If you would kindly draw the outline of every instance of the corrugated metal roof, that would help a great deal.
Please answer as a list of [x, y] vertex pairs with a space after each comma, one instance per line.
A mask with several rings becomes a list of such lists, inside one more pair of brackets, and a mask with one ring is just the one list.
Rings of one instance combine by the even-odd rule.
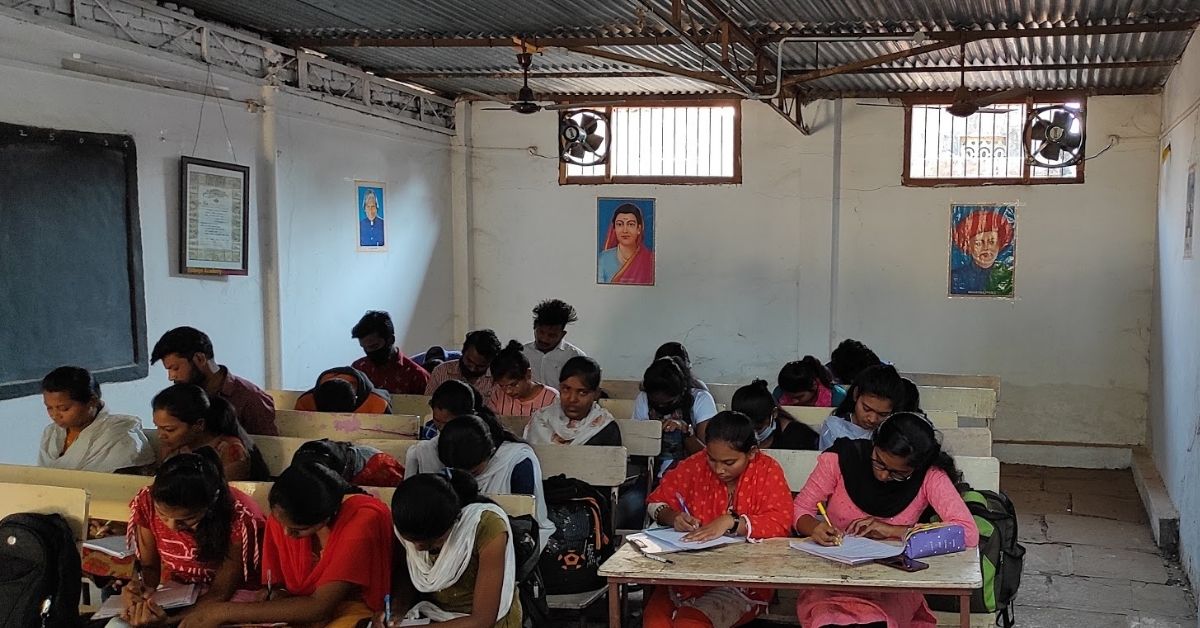
[[[202, 15], [286, 39], [291, 36], [383, 35], [402, 38], [616, 37], [664, 33], [662, 25], [631, 0], [341, 0], [322, 4], [305, 0], [181, 0]], [[864, 34], [894, 32], [1053, 27], [1153, 21], [1190, 22], [1200, 21], [1200, 0], [717, 0], [744, 29], [759, 36], [798, 33]], [[1192, 31], [1148, 33], [994, 39], [972, 42], [965, 47], [966, 66], [1110, 63], [1138, 61], [1173, 62], [1183, 53]], [[445, 73], [445, 77], [413, 79], [442, 93], [461, 93], [464, 89], [513, 94], [521, 81], [478, 75], [516, 72], [515, 47], [438, 47], [319, 47], [332, 58], [380, 73]], [[537, 77], [530, 83], [538, 94], [699, 93], [717, 91], [710, 83], [681, 77], [609, 76], [618, 71], [645, 73], [646, 68], [549, 47], [534, 58], [534, 72], [572, 73], [570, 78]], [[1147, 90], [1162, 86], [1172, 68], [1169, 64], [1144, 67], [967, 72], [966, 85], [974, 89], [1034, 88], [1041, 89]], [[958, 72], [872, 72], [832, 76], [805, 85], [818, 93], [947, 91], [958, 86]], [[800, 72], [838, 65], [910, 48], [908, 40], [788, 44], [783, 53], [785, 71]], [[687, 45], [605, 45], [606, 51], [688, 70], [713, 72], [713, 66]], [[957, 68], [960, 50], [952, 47], [892, 64], [904, 68]], [[694, 2], [690, 5], [702, 31], [712, 19]], [[666, 14], [671, 0], [652, 0]], [[596, 78], [579, 74], [606, 73]]]

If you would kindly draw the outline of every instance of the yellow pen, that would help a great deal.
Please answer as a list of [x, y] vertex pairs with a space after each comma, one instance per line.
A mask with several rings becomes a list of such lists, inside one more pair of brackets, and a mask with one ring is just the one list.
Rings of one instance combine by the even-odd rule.
[[[837, 531], [833, 524], [824, 507], [823, 503], [819, 502], [817, 504], [817, 508], [819, 512], [826, 522], [830, 527], [834, 527], [835, 533]], [[839, 535], [838, 543], [840, 546], [840, 533]]]

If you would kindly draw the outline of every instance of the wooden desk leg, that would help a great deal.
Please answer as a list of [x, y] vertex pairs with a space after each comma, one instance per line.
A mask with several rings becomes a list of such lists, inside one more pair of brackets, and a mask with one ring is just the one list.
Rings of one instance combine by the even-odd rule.
[[608, 585], [609, 617], [609, 624], [610, 628], [621, 628], [622, 621], [622, 606], [620, 596], [620, 583], [611, 580]]
[[960, 608], [960, 628], [971, 628], [970, 615], [970, 604], [971, 598], [970, 594], [964, 594], [959, 596]]

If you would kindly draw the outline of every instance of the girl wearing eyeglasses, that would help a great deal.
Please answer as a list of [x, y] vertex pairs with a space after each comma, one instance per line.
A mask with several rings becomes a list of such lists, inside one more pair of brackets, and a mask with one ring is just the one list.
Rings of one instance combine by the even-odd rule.
[[[837, 544], [844, 534], [877, 539], [903, 539], [928, 507], [932, 507], [944, 523], [963, 527], [967, 547], [978, 545], [978, 530], [971, 515], [954, 485], [961, 478], [952, 457], [942, 450], [933, 427], [925, 417], [906, 411], [892, 415], [878, 427], [872, 440], [842, 438], [818, 458], [816, 467], [794, 501], [796, 531], [822, 545]], [[919, 592], [861, 593], [808, 590], [798, 596], [797, 611], [801, 626], [819, 627], [852, 625], [909, 626], [916, 628], [935, 628], [936, 620]], [[817, 503], [825, 503], [829, 522], [818, 516]]]

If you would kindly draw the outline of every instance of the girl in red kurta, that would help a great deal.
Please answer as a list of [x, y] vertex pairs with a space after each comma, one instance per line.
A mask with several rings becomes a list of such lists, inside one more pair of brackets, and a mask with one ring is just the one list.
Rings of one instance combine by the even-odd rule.
[[[817, 466], [796, 498], [794, 508], [797, 531], [823, 545], [836, 544], [843, 533], [877, 539], [902, 539], [930, 505], [944, 522], [963, 527], [967, 547], [978, 545], [978, 530], [969, 511], [955, 487], [959, 474], [952, 458], [941, 450], [934, 429], [925, 417], [909, 412], [894, 413], [880, 425], [872, 440], [842, 438], [818, 458]], [[868, 624], [899, 628], [935, 628], [936, 621], [920, 593], [854, 593], [803, 589], [798, 597], [797, 612], [801, 625], [807, 628]], [[826, 502], [830, 522], [817, 519], [817, 502]]]
[[266, 599], [260, 602], [219, 604], [192, 618], [180, 628], [207, 628], [233, 623], [264, 622], [285, 622], [294, 627], [353, 628], [384, 609], [384, 597], [390, 588], [393, 532], [389, 507], [374, 497], [366, 495], [324, 465], [302, 462], [283, 471], [268, 495], [273, 510], [268, 521], [263, 550], [263, 583], [269, 585]]
[[[648, 498], [649, 510], [656, 522], [689, 533], [686, 540], [705, 541], [724, 535], [741, 536], [751, 540], [788, 536], [791, 522], [791, 497], [782, 468], [776, 461], [758, 450], [754, 427], [747, 415], [726, 410], [708, 421], [705, 449], [685, 459], [664, 477], [661, 484]], [[658, 586], [647, 603], [643, 623], [644, 628], [727, 628], [751, 622], [765, 607], [774, 592], [770, 589], [742, 589], [731, 587]]]

